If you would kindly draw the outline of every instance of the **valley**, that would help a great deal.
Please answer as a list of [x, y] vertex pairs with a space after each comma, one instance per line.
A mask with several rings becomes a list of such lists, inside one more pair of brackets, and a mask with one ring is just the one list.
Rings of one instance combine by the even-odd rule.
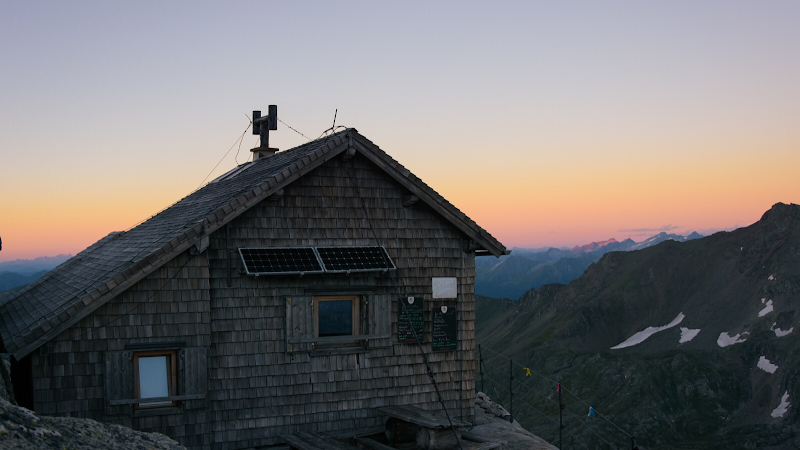
[[[800, 390], [800, 349], [798, 315], [800, 299], [800, 205], [777, 204], [752, 226], [684, 242], [668, 241], [636, 251], [606, 253], [569, 284], [547, 284], [524, 293], [518, 301], [478, 297], [476, 335], [483, 361], [478, 387], [509, 409], [509, 385], [513, 386], [515, 419], [539, 436], [558, 446], [558, 383], [563, 384], [563, 448], [630, 448], [631, 436], [641, 448], [679, 449], [702, 448], [758, 448], [787, 449], [800, 447], [795, 397]], [[590, 405], [597, 416], [589, 416]]]

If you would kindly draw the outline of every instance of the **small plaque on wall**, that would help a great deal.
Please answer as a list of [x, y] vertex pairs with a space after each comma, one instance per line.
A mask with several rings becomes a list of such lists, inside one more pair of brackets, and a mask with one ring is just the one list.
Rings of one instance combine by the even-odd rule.
[[415, 332], [421, 344], [424, 341], [424, 319], [423, 310], [424, 300], [420, 297], [401, 297], [398, 303], [398, 343], [416, 343]]
[[433, 298], [457, 298], [457, 278], [453, 277], [442, 277], [440, 278], [432, 278], [432, 286]]
[[432, 311], [432, 337], [431, 342], [433, 351], [452, 351], [457, 349], [457, 323], [456, 308], [452, 306], [443, 306], [435, 305]]

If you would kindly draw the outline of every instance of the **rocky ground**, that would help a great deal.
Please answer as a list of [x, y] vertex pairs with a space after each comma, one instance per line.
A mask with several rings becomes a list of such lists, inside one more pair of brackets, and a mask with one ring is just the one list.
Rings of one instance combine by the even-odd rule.
[[469, 431], [484, 438], [503, 442], [503, 446], [498, 448], [508, 450], [557, 450], [554, 446], [526, 430], [516, 421], [512, 423], [508, 421], [510, 414], [501, 406], [493, 402], [484, 393], [478, 393], [476, 399], [476, 426]]
[[16, 450], [69, 449], [158, 450], [177, 450], [184, 449], [173, 440], [161, 434], [139, 432], [123, 426], [104, 424], [92, 420], [69, 418], [40, 416], [25, 408], [14, 405], [4, 399], [0, 399], [0, 449]]
[[103, 449], [120, 450], [180, 450], [184, 448], [168, 437], [157, 433], [146, 433], [135, 431], [129, 428], [117, 425], [104, 424], [88, 419], [40, 416], [29, 410], [15, 404], [8, 376], [9, 368], [6, 359], [0, 362], [0, 450], [39, 450], [46, 449], [75, 450]]

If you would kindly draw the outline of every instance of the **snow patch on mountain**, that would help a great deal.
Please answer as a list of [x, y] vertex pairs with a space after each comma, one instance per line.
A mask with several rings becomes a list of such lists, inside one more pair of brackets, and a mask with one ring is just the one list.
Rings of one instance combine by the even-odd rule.
[[778, 366], [770, 362], [765, 356], [761, 356], [757, 364], [757, 367], [769, 373], [775, 373], [775, 372], [778, 368]]
[[787, 390], [783, 396], [779, 405], [779, 406], [772, 411], [771, 416], [774, 418], [782, 417], [787, 412], [790, 405], [789, 400], [789, 394]]
[[765, 307], [758, 313], [758, 317], [762, 317], [767, 314], [773, 311], [773, 300], [769, 300], [765, 302], [766, 299], [762, 298], [761, 300], [762, 304], [765, 304]]
[[746, 341], [746, 339], [740, 338], [744, 334], [748, 333], [738, 334], [734, 336], [729, 336], [727, 332], [722, 332], [718, 338], [717, 343], [720, 347], [725, 347], [739, 343], [742, 343]]
[[771, 326], [770, 330], [773, 331], [776, 335], [776, 337], [782, 337], [787, 335], [793, 332], [793, 327], [787, 330], [781, 330], [780, 328], [776, 328], [777, 323], [776, 322]]
[[680, 313], [672, 322], [664, 326], [658, 327], [647, 327], [646, 329], [636, 333], [625, 341], [611, 348], [612, 349], [620, 349], [630, 347], [641, 343], [654, 334], [661, 331], [677, 326], [685, 317], [684, 313]]
[[772, 274], [768, 277], [768, 281], [774, 281], [775, 279], [775, 278], [774, 274]]
[[688, 342], [695, 338], [701, 330], [699, 329], [690, 329], [685, 327], [681, 327], [681, 336], [679, 342], [681, 344]]

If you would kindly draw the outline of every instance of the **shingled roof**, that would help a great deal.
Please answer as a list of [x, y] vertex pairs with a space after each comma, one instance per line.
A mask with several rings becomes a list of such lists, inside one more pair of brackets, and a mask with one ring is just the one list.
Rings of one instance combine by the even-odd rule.
[[111, 233], [20, 291], [0, 300], [0, 336], [6, 349], [19, 360], [59, 334], [153, 271], [189, 248], [260, 201], [332, 158], [347, 150], [356, 151], [371, 161], [490, 253], [499, 257], [505, 250], [504, 246], [441, 196], [354, 129], [347, 129], [318, 140], [254, 161], [235, 176], [223, 176], [201, 188], [127, 232]]

